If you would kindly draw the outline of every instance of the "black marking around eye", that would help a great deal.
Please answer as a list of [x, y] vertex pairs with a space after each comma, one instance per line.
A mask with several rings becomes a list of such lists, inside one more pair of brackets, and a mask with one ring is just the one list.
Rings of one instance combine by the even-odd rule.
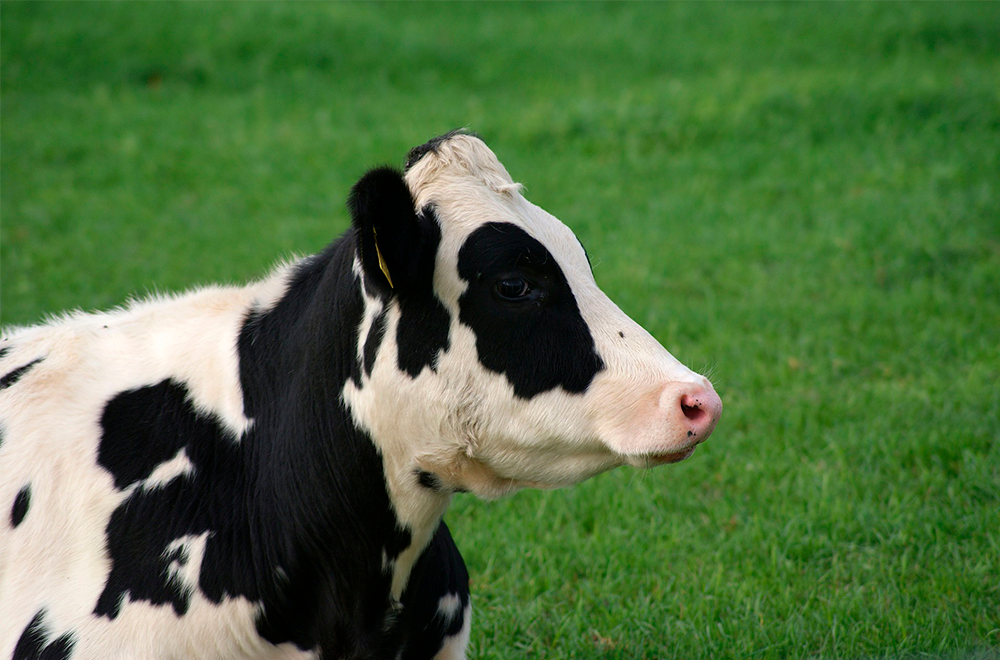
[[[458, 274], [470, 284], [459, 300], [460, 320], [474, 331], [479, 360], [487, 369], [504, 374], [513, 387], [516, 396], [526, 399], [559, 386], [571, 394], [585, 391], [596, 374], [604, 368], [589, 329], [580, 312], [570, 286], [556, 260], [542, 244], [517, 226], [507, 223], [487, 223], [473, 232], [459, 251]], [[512, 272], [523, 273], [533, 284], [538, 295], [525, 304], [498, 302], [493, 294], [494, 281]]]
[[5, 389], [13, 385], [34, 367], [45, 358], [38, 358], [20, 367], [13, 370], [0, 378], [0, 390]]

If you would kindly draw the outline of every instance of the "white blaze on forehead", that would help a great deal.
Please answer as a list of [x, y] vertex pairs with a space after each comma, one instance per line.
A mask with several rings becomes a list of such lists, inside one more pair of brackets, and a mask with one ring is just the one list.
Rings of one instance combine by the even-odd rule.
[[434, 149], [414, 164], [406, 173], [406, 181], [414, 195], [418, 208], [434, 200], [420, 197], [422, 191], [429, 191], [435, 183], [451, 179], [456, 180], [476, 181], [495, 193], [520, 193], [521, 185], [513, 181], [506, 169], [482, 140], [471, 135], [457, 134], [435, 145]]
[[572, 231], [557, 219], [525, 199], [521, 193], [523, 187], [514, 181], [492, 151], [479, 138], [459, 133], [440, 143], [412, 166], [405, 177], [418, 208], [433, 207], [441, 225], [442, 236], [435, 272], [435, 289], [454, 314], [458, 308], [453, 304], [466, 287], [466, 283], [458, 278], [458, 253], [470, 234], [486, 223], [508, 223], [519, 227], [544, 245], [553, 254], [572, 286], [574, 278], [569, 276], [575, 271], [590, 276], [586, 254]]

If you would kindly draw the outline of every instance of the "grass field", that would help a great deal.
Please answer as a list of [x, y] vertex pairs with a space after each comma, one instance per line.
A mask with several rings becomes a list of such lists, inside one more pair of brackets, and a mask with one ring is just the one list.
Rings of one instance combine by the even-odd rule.
[[473, 574], [475, 658], [1000, 658], [1000, 4], [523, 4], [3, 3], [0, 8], [1, 321], [19, 325], [71, 307], [106, 308], [135, 293], [256, 277], [282, 256], [316, 251], [348, 226], [344, 200], [351, 183], [371, 164], [401, 162], [408, 148], [459, 125], [482, 133], [532, 200], [567, 222], [587, 246], [603, 289], [691, 368], [710, 371], [727, 408], [714, 437], [687, 462], [651, 472], [618, 470], [566, 491], [526, 492], [492, 504], [459, 497], [447, 517]]

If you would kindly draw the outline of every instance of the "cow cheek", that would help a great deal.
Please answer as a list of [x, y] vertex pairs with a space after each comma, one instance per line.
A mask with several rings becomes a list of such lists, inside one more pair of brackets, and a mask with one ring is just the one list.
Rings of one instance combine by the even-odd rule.
[[667, 388], [660, 384], [642, 386], [609, 377], [597, 376], [588, 395], [588, 413], [600, 438], [609, 449], [621, 455], [641, 455], [674, 450], [685, 439], [683, 430], [670, 413], [669, 407], [672, 402]]
[[579, 395], [568, 394], [557, 388], [528, 401], [511, 398], [507, 405], [474, 425], [480, 431], [469, 444], [469, 457], [477, 461], [492, 475], [516, 483], [518, 487], [548, 488], [569, 486], [622, 464], [621, 457], [600, 441], [585, 412], [586, 399]]

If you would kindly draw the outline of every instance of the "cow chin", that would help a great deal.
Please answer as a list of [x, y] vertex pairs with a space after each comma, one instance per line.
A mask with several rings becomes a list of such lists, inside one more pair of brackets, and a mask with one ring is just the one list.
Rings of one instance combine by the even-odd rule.
[[689, 447], [689, 448], [674, 452], [668, 452], [661, 454], [652, 454], [640, 456], [633, 456], [627, 457], [627, 463], [633, 467], [640, 468], [651, 468], [669, 464], [677, 463], [687, 459], [695, 453], [696, 447]]
[[497, 499], [524, 488], [553, 489], [572, 486], [598, 474], [625, 464], [626, 459], [602, 448], [577, 452], [567, 451], [565, 447], [559, 452], [545, 451], [537, 447], [523, 447], [513, 448], [509, 451], [497, 450], [496, 443], [491, 446], [492, 451], [454, 456], [445, 464], [425, 459], [418, 461], [422, 468], [437, 475], [450, 489], [469, 492], [488, 500]]

